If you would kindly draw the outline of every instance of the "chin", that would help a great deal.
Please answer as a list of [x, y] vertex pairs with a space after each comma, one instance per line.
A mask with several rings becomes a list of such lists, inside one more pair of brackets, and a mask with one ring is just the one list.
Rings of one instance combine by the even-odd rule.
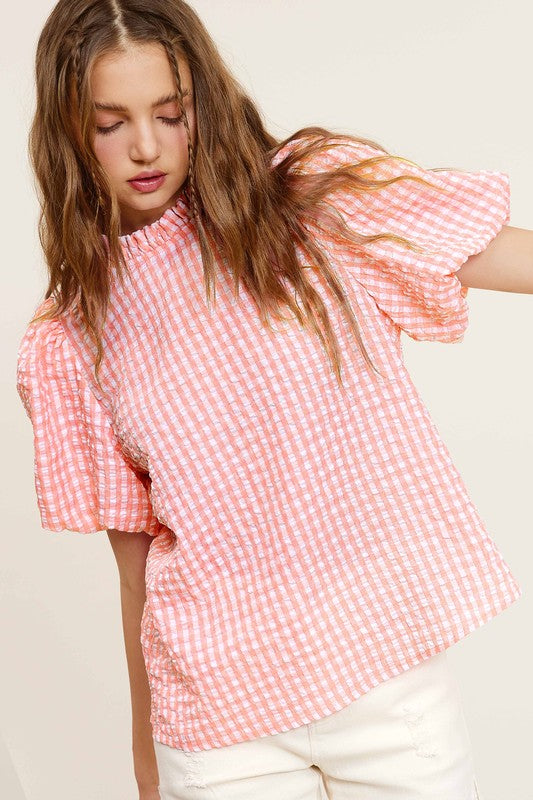
[[130, 205], [135, 205], [135, 207], [146, 208], [151, 207], [158, 208], [173, 201], [173, 200], [181, 190], [181, 186], [169, 191], [158, 191], [150, 193], [140, 194], [135, 196], [132, 204], [132, 197], [128, 198], [125, 202]]
[[133, 199], [129, 198], [125, 201], [123, 201], [122, 206], [133, 210], [144, 211], [157, 210], [172, 202], [172, 199], [175, 193], [169, 195], [166, 193], [160, 197], [158, 192], [154, 193], [142, 195]]
[[131, 196], [123, 200], [119, 198], [119, 205], [123, 219], [129, 220], [127, 225], [139, 228], [154, 221], [160, 217], [166, 209], [174, 205], [177, 195], [181, 190], [181, 186], [170, 193], [167, 190], [163, 195], [158, 192], [141, 194], [132, 198]]

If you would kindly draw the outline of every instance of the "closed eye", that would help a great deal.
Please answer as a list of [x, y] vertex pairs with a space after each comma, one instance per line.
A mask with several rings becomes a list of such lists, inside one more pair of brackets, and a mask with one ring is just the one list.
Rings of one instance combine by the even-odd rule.
[[184, 119], [184, 115], [183, 112], [180, 116], [171, 118], [162, 117], [158, 118], [163, 122], [168, 125], [177, 125]]
[[119, 122], [118, 122], [113, 125], [108, 127], [95, 126], [98, 133], [103, 134], [107, 134], [111, 133], [117, 129], [123, 123]]
[[[176, 117], [169, 118], [163, 117], [158, 117], [162, 122], [167, 125], [174, 126], [180, 124], [184, 117], [183, 112], [180, 116]], [[105, 127], [101, 126], [96, 127], [97, 132], [104, 135], [109, 134], [113, 132], [118, 129], [122, 122], [118, 122], [113, 125]]]

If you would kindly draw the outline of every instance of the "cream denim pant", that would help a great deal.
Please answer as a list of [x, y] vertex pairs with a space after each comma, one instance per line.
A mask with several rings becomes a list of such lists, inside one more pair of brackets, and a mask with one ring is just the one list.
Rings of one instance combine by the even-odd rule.
[[444, 650], [371, 689], [346, 707], [323, 718], [288, 731], [213, 749], [189, 753], [154, 740], [158, 768], [161, 800], [481, 800], [476, 784], [471, 743], [463, 712], [459, 688]]

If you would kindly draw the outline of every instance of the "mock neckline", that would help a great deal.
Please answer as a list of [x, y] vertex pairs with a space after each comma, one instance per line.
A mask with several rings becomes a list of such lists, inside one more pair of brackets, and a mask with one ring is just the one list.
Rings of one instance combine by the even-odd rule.
[[119, 242], [126, 252], [148, 249], [171, 238], [175, 232], [191, 219], [190, 207], [183, 191], [178, 196], [176, 202], [171, 206], [156, 220], [128, 234], [119, 235]]

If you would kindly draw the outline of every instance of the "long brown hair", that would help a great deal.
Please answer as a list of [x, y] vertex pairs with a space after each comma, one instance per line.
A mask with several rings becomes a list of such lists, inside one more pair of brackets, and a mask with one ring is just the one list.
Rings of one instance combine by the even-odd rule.
[[[427, 182], [410, 174], [382, 180], [363, 174], [383, 160], [392, 158], [415, 163], [391, 154], [374, 141], [313, 126], [302, 128], [280, 142], [266, 130], [258, 110], [224, 63], [214, 43], [195, 11], [182, 0], [60, 0], [51, 12], [38, 41], [35, 68], [37, 102], [29, 140], [31, 162], [37, 179], [41, 209], [39, 233], [50, 278], [44, 299], [53, 298], [49, 308], [32, 321], [61, 315], [77, 300], [84, 323], [96, 345], [96, 381], [103, 354], [101, 332], [110, 293], [110, 264], [121, 281], [126, 264], [120, 241], [120, 216], [117, 200], [96, 157], [90, 141], [95, 117], [89, 86], [90, 71], [97, 58], [130, 42], [159, 43], [164, 47], [173, 73], [187, 132], [189, 163], [184, 187], [200, 243], [207, 303], [216, 303], [215, 281], [217, 257], [223, 257], [231, 270], [237, 294], [241, 281], [256, 303], [262, 324], [269, 325], [269, 316], [288, 306], [300, 324], [316, 334], [331, 360], [337, 380], [342, 384], [340, 352], [325, 304], [311, 282], [297, 256], [298, 244], [328, 285], [344, 311], [367, 363], [378, 373], [363, 342], [355, 315], [343, 286], [305, 222], [318, 233], [326, 231], [353, 246], [380, 238], [394, 239], [417, 251], [421, 249], [402, 237], [387, 233], [364, 237], [349, 229], [327, 200], [334, 193], [375, 191], [400, 179]], [[365, 143], [380, 151], [382, 155], [312, 174], [299, 168], [342, 142]], [[198, 136], [193, 150], [183, 99], [178, 57], [185, 57], [192, 73]], [[272, 168], [272, 158], [290, 142], [289, 153]]]

